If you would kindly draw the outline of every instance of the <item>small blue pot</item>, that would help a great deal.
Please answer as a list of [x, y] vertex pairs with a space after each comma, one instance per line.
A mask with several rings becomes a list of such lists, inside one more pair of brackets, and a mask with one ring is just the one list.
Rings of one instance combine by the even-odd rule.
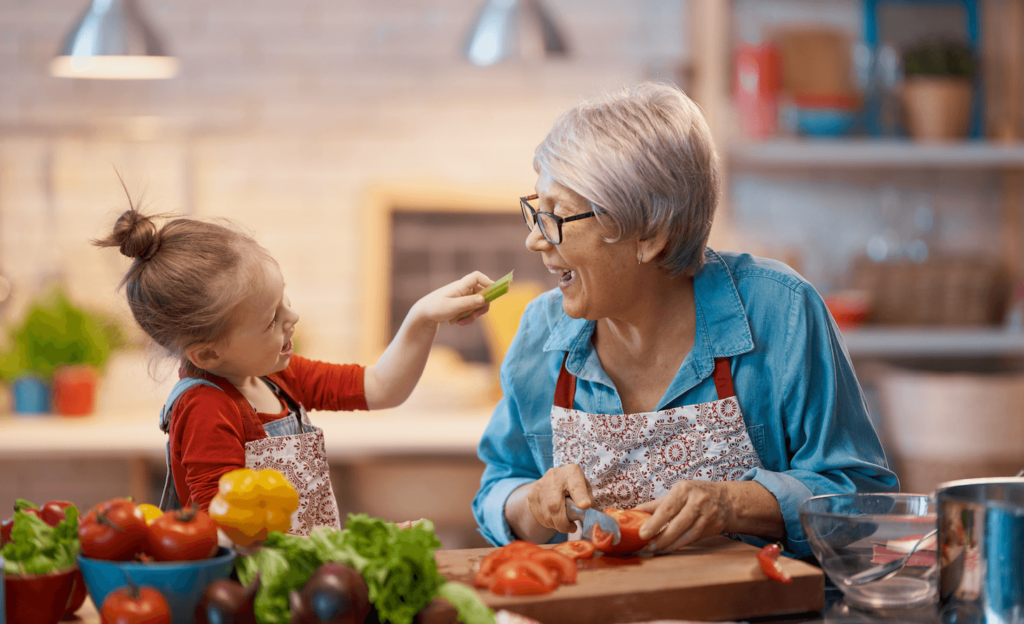
[[12, 389], [15, 412], [21, 414], [35, 414], [46, 413], [50, 411], [50, 389], [48, 384], [40, 378], [33, 376], [24, 376], [13, 382]]

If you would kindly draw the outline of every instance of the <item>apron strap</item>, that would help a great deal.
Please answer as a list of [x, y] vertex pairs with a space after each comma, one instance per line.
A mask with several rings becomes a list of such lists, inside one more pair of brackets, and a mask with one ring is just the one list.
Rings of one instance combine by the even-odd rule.
[[[568, 352], [565, 353], [556, 385], [554, 400], [554, 406], [570, 410], [574, 408], [574, 402], [577, 378], [566, 370], [565, 363], [568, 357]], [[730, 397], [736, 396], [730, 365], [730, 358], [714, 358], [715, 366], [712, 374], [719, 400]]]
[[736, 394], [734, 389], [733, 380], [730, 367], [730, 358], [714, 358], [715, 364], [713, 376], [719, 400], [735, 396]]
[[554, 399], [554, 406], [563, 408], [569, 410], [574, 409], [574, 399], [577, 381], [576, 377], [568, 372], [565, 366], [565, 363], [568, 357], [568, 350], [563, 359], [558, 377]]
[[[170, 423], [174, 405], [179, 398], [188, 390], [198, 385], [206, 385], [221, 389], [215, 383], [203, 379], [186, 377], [179, 380], [173, 388], [160, 414], [160, 429], [165, 433], [169, 433]], [[159, 505], [161, 510], [166, 511], [181, 508], [181, 503], [172, 482], [170, 443], [169, 438], [166, 443], [165, 452], [166, 472], [165, 481]]]

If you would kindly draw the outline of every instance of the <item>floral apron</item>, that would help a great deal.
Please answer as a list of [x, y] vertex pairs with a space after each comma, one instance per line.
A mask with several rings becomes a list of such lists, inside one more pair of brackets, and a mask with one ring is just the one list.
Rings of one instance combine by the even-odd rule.
[[[255, 470], [273, 469], [282, 473], [295, 488], [299, 496], [299, 507], [291, 516], [290, 534], [306, 536], [317, 526], [326, 526], [340, 529], [340, 515], [331, 485], [329, 468], [322, 429], [312, 425], [303, 406], [293, 400], [270, 381], [266, 380], [271, 389], [287, 404], [289, 415], [263, 425], [257, 421], [254, 414], [243, 414], [243, 426], [247, 438], [257, 438], [245, 443], [245, 467]], [[186, 378], [178, 381], [162, 413], [161, 428], [168, 431], [174, 401], [186, 390], [197, 383], [219, 387], [204, 380]], [[170, 480], [170, 459], [168, 442], [168, 483]], [[173, 483], [169, 489], [174, 494]]]
[[685, 480], [725, 481], [738, 479], [750, 469], [762, 467], [745, 426], [735, 393], [728, 358], [716, 358], [713, 376], [719, 400], [652, 412], [632, 414], [592, 414], [573, 409], [577, 378], [567, 371], [564, 358], [559, 374], [551, 416], [554, 467], [574, 463], [580, 466], [591, 485], [599, 508], [609, 506], [627, 510], [665, 495], [675, 483]]

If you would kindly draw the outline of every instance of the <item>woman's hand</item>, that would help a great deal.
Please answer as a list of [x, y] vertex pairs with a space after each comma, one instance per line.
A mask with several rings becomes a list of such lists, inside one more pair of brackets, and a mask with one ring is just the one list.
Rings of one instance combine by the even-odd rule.
[[533, 517], [540, 525], [565, 533], [572, 533], [578, 529], [575, 522], [569, 518], [566, 509], [565, 499], [568, 495], [580, 509], [588, 509], [594, 502], [591, 487], [581, 468], [575, 464], [567, 464], [547, 471], [539, 480], [534, 483], [528, 494], [529, 510]]
[[662, 531], [645, 549], [652, 552], [667, 552], [675, 550], [702, 538], [717, 535], [733, 523], [735, 516], [733, 500], [725, 482], [693, 481], [685, 481], [675, 484], [665, 496], [650, 502], [640, 505], [636, 509], [652, 513], [652, 517], [640, 528], [640, 539], [647, 539]]
[[474, 311], [471, 315], [457, 323], [461, 326], [470, 324], [489, 310], [489, 304], [479, 292], [494, 282], [481, 272], [474, 272], [458, 280], [440, 288], [422, 297], [413, 307], [409, 315], [435, 323], [447, 322], [468, 311]]

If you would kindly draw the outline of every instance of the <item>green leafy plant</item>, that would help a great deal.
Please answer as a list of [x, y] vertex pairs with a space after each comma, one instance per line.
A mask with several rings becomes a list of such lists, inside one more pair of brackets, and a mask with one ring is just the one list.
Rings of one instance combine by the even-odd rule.
[[977, 69], [973, 51], [967, 46], [961, 43], [940, 41], [931, 41], [918, 44], [908, 49], [904, 55], [904, 72], [906, 76], [941, 76], [965, 78], [973, 78]]
[[0, 358], [0, 378], [11, 379], [30, 373], [48, 380], [59, 365], [86, 364], [102, 369], [114, 349], [124, 345], [126, 341], [118, 326], [97, 314], [89, 312], [73, 304], [62, 288], [57, 287], [33, 303], [20, 323], [9, 330], [6, 350]]

